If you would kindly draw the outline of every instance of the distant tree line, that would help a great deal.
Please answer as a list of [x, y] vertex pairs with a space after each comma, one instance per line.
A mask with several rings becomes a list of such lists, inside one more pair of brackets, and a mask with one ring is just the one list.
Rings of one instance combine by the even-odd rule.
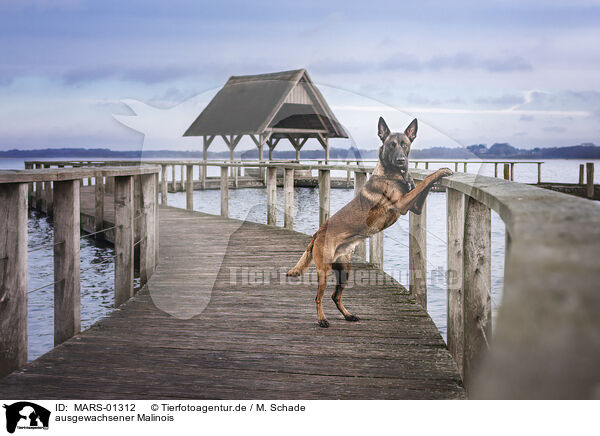
[[[551, 159], [555, 158], [570, 159], [600, 159], [600, 147], [590, 143], [564, 147], [521, 149], [516, 148], [507, 143], [495, 143], [489, 148], [484, 144], [477, 144], [462, 148], [435, 147], [411, 151], [410, 157], [416, 159], [464, 159], [476, 157], [484, 159]], [[105, 148], [64, 148], [54, 149], [21, 150], [15, 149], [0, 152], [0, 158], [75, 158], [79, 159], [110, 158], [178, 158], [201, 159], [203, 155], [201, 151], [153, 150], [142, 150], [118, 151]], [[378, 157], [378, 150], [365, 150], [352, 147], [348, 149], [344, 148], [330, 147], [330, 159], [373, 159]], [[325, 158], [323, 149], [311, 150], [301, 150], [301, 158], [308, 159], [321, 159]], [[258, 159], [258, 149], [254, 148], [249, 150], [235, 152], [236, 159]], [[274, 150], [273, 158], [295, 160], [295, 151], [282, 151]], [[229, 151], [218, 152], [208, 151], [208, 159], [229, 159]]]

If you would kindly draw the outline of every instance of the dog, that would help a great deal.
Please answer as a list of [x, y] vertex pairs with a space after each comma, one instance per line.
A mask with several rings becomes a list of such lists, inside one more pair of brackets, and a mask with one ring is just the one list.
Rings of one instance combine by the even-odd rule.
[[342, 293], [346, 285], [351, 266], [351, 255], [356, 245], [362, 240], [388, 228], [409, 211], [420, 215], [427, 195], [434, 184], [441, 178], [454, 173], [448, 168], [440, 169], [428, 176], [416, 187], [408, 171], [408, 157], [411, 145], [416, 138], [418, 127], [417, 119], [413, 120], [403, 133], [390, 131], [384, 119], [380, 117], [378, 124], [378, 135], [382, 143], [379, 152], [378, 162], [369, 180], [351, 201], [322, 224], [311, 240], [297, 264], [287, 272], [288, 276], [294, 277], [301, 276], [314, 260], [318, 275], [318, 289], [316, 302], [318, 325], [325, 328], [330, 326], [323, 312], [322, 301], [329, 273], [333, 270], [336, 275], [337, 282], [332, 298], [338, 309], [347, 321], [359, 321], [359, 317], [348, 311], [342, 303]]

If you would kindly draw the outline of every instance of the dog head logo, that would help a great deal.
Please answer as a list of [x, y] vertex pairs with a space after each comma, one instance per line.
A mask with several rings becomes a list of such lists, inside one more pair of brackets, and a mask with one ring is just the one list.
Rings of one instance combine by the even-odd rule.
[[17, 428], [22, 429], [48, 429], [50, 416], [51, 412], [43, 407], [31, 402], [17, 402], [10, 405], [4, 405], [6, 416], [6, 428], [9, 433], [14, 433]]

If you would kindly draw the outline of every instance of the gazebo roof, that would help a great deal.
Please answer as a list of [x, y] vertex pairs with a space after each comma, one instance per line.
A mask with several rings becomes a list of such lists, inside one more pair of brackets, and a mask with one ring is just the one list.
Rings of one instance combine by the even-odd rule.
[[242, 135], [253, 135], [268, 134], [272, 137], [292, 136], [301, 138], [319, 135], [330, 138], [348, 138], [347, 134], [336, 118], [320, 92], [309, 77], [305, 69], [246, 76], [232, 76], [185, 132], [183, 136]]

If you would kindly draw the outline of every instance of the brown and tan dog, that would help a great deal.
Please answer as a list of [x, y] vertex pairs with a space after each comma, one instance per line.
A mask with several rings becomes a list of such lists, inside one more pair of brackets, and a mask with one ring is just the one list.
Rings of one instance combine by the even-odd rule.
[[443, 168], [426, 177], [422, 182], [415, 186], [408, 172], [408, 157], [411, 145], [417, 134], [417, 119], [414, 119], [403, 133], [390, 131], [384, 120], [380, 117], [378, 127], [378, 134], [382, 142], [379, 152], [379, 160], [369, 180], [353, 199], [324, 223], [313, 236], [306, 250], [294, 268], [288, 271], [288, 276], [299, 276], [309, 267], [313, 258], [318, 274], [318, 289], [316, 300], [318, 323], [320, 327], [328, 327], [329, 323], [323, 312], [322, 301], [329, 273], [333, 270], [336, 274], [337, 282], [332, 299], [347, 321], [359, 321], [358, 317], [350, 313], [342, 304], [342, 292], [346, 286], [351, 264], [350, 258], [354, 248], [360, 241], [387, 228], [396, 222], [400, 215], [404, 215], [409, 211], [420, 214], [428, 192], [439, 178], [453, 174], [449, 168]]

